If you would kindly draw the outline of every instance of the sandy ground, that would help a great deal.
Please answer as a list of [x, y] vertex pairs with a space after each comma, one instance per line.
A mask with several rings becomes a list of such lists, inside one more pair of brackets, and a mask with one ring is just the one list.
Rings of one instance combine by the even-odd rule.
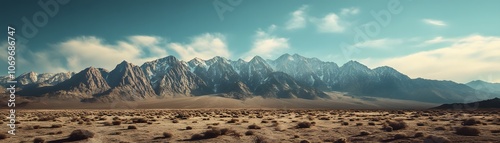
[[[492, 110], [488, 111], [481, 110], [469, 111], [447, 110], [425, 110], [438, 105], [436, 104], [391, 99], [350, 97], [340, 93], [329, 93], [331, 100], [279, 99], [266, 99], [258, 97], [242, 100], [238, 100], [214, 96], [189, 97], [129, 102], [99, 103], [83, 103], [76, 101], [59, 101], [46, 99], [32, 100], [16, 106], [16, 136], [5, 133], [10, 129], [8, 125], [10, 121], [7, 109], [0, 109], [1, 130], [0, 137], [0, 142], [12, 143], [41, 141], [51, 143], [65, 142], [92, 143], [103, 143], [116, 142], [120, 143], [180, 142], [247, 142], [266, 143], [289, 142], [297, 143], [318, 142], [408, 142], [440, 141], [457, 142], [500, 142], [500, 116], [497, 111]], [[464, 126], [463, 122], [468, 119], [472, 119], [474, 124], [467, 126], [474, 130], [471, 135], [465, 135], [457, 132]], [[87, 133], [77, 134], [79, 130]], [[130, 125], [137, 129], [129, 129]], [[391, 132], [388, 127], [393, 128]]]
[[26, 104], [21, 105], [16, 107], [23, 109], [182, 109], [215, 108], [253, 108], [292, 109], [425, 109], [437, 106], [440, 104], [402, 100], [378, 98], [356, 97], [346, 96], [342, 93], [336, 92], [330, 92], [331, 99], [319, 99], [315, 100], [299, 99], [267, 99], [260, 97], [255, 97], [243, 100], [232, 99], [212, 95], [193, 97], [185, 97], [161, 99], [156, 99], [140, 101], [128, 102], [100, 103], [82, 103], [78, 101], [60, 101], [48, 99], [43, 99], [31, 100]]
[[[290, 109], [263, 110], [255, 109], [198, 109], [164, 110], [157, 109], [143, 110], [102, 110], [87, 109], [83, 110], [22, 110], [17, 114], [16, 135], [4, 134], [6, 138], [0, 140], [0, 142], [12, 143], [23, 142], [33, 142], [36, 137], [48, 142], [79, 142], [100, 143], [117, 142], [128, 143], [171, 142], [267, 142], [271, 143], [280, 142], [332, 142], [336, 141], [355, 142], [422, 142], [430, 135], [452, 142], [500, 142], [500, 117], [497, 111], [467, 111], [409, 110], [314, 110]], [[457, 127], [464, 127], [463, 121], [467, 119], [474, 119], [474, 124], [466, 127], [476, 128], [480, 133], [474, 137], [456, 134]], [[92, 132], [93, 136], [87, 139], [75, 140], [68, 137], [76, 129], [83, 129]], [[388, 121], [405, 124], [403, 129], [387, 131]], [[7, 110], [2, 110], [3, 125], [0, 130], [5, 131], [9, 130], [6, 117]], [[261, 129], [248, 129], [252, 125], [256, 125]], [[164, 132], [171, 133], [171, 137], [164, 137]], [[205, 131], [212, 131], [217, 134], [212, 136]], [[192, 138], [194, 134], [199, 134], [202, 138]], [[129, 126], [134, 126], [138, 129], [128, 129]], [[303, 124], [305, 128], [299, 128], [299, 123]], [[420, 132], [422, 136], [415, 135]], [[227, 132], [221, 133], [226, 128]], [[188, 125], [193, 129], [187, 129]], [[250, 130], [253, 134], [247, 134]], [[416, 125], [421, 122], [421, 126]], [[307, 127], [308, 123], [312, 125]]]

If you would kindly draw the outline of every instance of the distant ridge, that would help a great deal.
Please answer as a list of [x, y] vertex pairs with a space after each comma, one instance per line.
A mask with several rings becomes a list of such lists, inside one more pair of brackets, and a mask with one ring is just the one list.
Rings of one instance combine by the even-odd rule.
[[435, 109], [453, 109], [458, 110], [483, 109], [500, 109], [500, 99], [498, 98], [492, 98], [494, 99], [490, 99], [476, 102], [468, 103], [461, 103], [445, 104], [432, 108]]

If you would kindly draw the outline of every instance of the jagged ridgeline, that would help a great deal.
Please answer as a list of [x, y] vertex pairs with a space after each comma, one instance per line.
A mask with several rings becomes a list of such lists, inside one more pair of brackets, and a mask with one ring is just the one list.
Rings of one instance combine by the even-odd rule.
[[173, 56], [170, 56], [145, 63], [139, 66], [124, 61], [120, 63], [111, 71], [100, 68], [90, 67], [76, 73], [39, 74], [32, 72], [18, 76], [20, 95], [32, 97], [42, 97], [58, 99], [78, 99], [85, 102], [98, 102], [131, 101], [148, 99], [193, 96], [214, 95], [238, 99], [250, 98], [254, 96], [261, 96], [265, 98], [291, 98], [314, 99], [327, 99], [331, 98], [324, 92], [336, 91], [345, 92], [354, 96], [366, 96], [440, 103], [460, 102], [467, 96], [473, 96], [477, 94], [493, 94], [476, 90], [466, 85], [448, 81], [429, 80], [420, 78], [412, 79], [392, 68], [385, 66], [372, 69], [356, 61], [350, 61], [339, 67], [336, 63], [322, 61], [316, 58], [307, 58], [296, 54], [292, 55], [285, 54], [274, 60], [266, 60], [258, 56], [247, 62], [241, 59], [234, 61], [217, 56], [207, 60], [196, 58], [189, 61], [182, 61]]

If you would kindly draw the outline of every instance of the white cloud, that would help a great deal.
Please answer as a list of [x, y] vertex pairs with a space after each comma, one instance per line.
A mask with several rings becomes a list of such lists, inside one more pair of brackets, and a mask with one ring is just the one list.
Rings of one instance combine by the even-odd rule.
[[295, 11], [290, 14], [291, 15], [291, 19], [289, 19], [286, 23], [286, 27], [284, 27], [288, 30], [293, 30], [303, 28], [305, 27], [307, 23], [306, 12], [306, 11], [308, 7], [307, 5], [304, 5], [299, 8], [299, 9]]
[[[161, 38], [150, 36], [129, 36], [127, 41], [119, 41], [113, 44], [105, 43], [103, 40], [93, 36], [82, 36], [54, 45], [54, 51], [57, 51], [65, 61], [66, 62], [67, 70], [78, 71], [90, 66], [101, 67], [111, 70], [119, 63], [124, 60], [139, 65], [147, 61], [163, 57], [167, 55], [166, 49], [160, 47], [164, 47], [165, 43]], [[40, 52], [39, 55], [55, 55], [55, 53], [51, 54]]]
[[[19, 70], [27, 70], [25, 72], [30, 70], [38, 72], [60, 72], [73, 71], [77, 72], [90, 66], [106, 68], [106, 69], [111, 70], [119, 63], [123, 60], [139, 65], [145, 62], [166, 56], [168, 54], [165, 47], [166, 43], [162, 38], [151, 36], [145, 36], [140, 35], [127, 37], [126, 40], [118, 41], [114, 43], [108, 43], [104, 40], [93, 36], [82, 36], [70, 39], [56, 44], [50, 45], [49, 49], [38, 51], [32, 51], [22, 45], [18, 45], [16, 52], [16, 64], [19, 68]], [[0, 58], [7, 55], [0, 54]]]
[[337, 14], [333, 13], [330, 13], [324, 17], [320, 19], [312, 19], [313, 22], [316, 23], [317, 27], [319, 32], [328, 33], [339, 33], [344, 31], [345, 29], [344, 25], [343, 27], [339, 16]]
[[[79, 71], [90, 66], [101, 67], [110, 70], [114, 69], [117, 64], [124, 60], [139, 65], [145, 62], [168, 56], [170, 51], [178, 54], [181, 60], [189, 60], [195, 57], [208, 59], [217, 56], [229, 57], [230, 55], [225, 42], [225, 37], [221, 34], [214, 34], [206, 33], [192, 38], [190, 42], [186, 44], [173, 42], [169, 42], [160, 37], [143, 35], [136, 35], [127, 37], [123, 40], [108, 42], [95, 36], [82, 36], [74, 38], [58, 43], [51, 45], [49, 50], [38, 51], [22, 50], [27, 48], [20, 48], [16, 56], [17, 61], [17, 65], [25, 70], [34, 70], [38, 72], [54, 72]], [[6, 52], [1, 52], [0, 57], [4, 62], [7, 58]], [[2, 42], [1, 45], [7, 45], [7, 42]], [[270, 30], [276, 28], [270, 27]]]
[[191, 42], [187, 44], [177, 43], [172, 43], [168, 44], [168, 47], [178, 53], [181, 59], [186, 60], [190, 60], [196, 57], [203, 59], [207, 59], [211, 58], [215, 56], [219, 56], [228, 58], [230, 57], [230, 53], [228, 50], [224, 35], [217, 33], [213, 34], [209, 33], [207, 33], [195, 37], [191, 39]]
[[496, 78], [489, 82], [500, 82], [500, 57], [497, 55], [500, 55], [500, 37], [490, 37], [479, 35], [473, 35], [467, 37], [457, 38], [447, 47], [426, 51], [416, 53], [400, 57], [384, 59], [367, 59], [361, 60], [372, 67], [386, 65], [393, 67], [413, 78], [420, 77], [432, 79], [436, 79], [451, 80], [464, 83], [485, 76], [491, 76]]
[[273, 35], [273, 32], [276, 27], [275, 25], [271, 25], [269, 29], [266, 31], [260, 29], [256, 31], [255, 40], [254, 40], [252, 49], [248, 52], [243, 55], [244, 60], [250, 60], [256, 55], [260, 56], [264, 58], [273, 58], [286, 50], [290, 48], [287, 38], [279, 37]]
[[423, 19], [422, 21], [428, 24], [436, 26], [446, 26], [448, 25], [444, 22], [440, 20], [430, 19]]
[[432, 44], [441, 43], [445, 41], [443, 37], [439, 36], [437, 37], [436, 37], [430, 40], [425, 41], [424, 43], [428, 44]]
[[353, 15], [358, 14], [360, 10], [359, 9], [359, 8], [352, 7], [350, 8], [344, 8], [341, 10], [341, 14], [344, 15]]
[[378, 39], [366, 41], [361, 43], [357, 43], [352, 46], [355, 46], [361, 48], [365, 48], [380, 49], [384, 49], [391, 48], [398, 45], [402, 44], [403, 41], [399, 39], [393, 39], [385, 38], [383, 39]]
[[415, 46], [418, 47], [425, 47], [431, 45], [445, 43], [450, 43], [455, 41], [459, 39], [449, 38], [445, 38], [441, 36], [436, 36], [438, 37], [435, 37], [431, 39], [424, 41], [417, 45]]

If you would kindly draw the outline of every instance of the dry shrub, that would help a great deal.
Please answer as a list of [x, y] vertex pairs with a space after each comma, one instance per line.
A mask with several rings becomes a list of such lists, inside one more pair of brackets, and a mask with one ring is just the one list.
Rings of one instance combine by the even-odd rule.
[[148, 122], [147, 119], [143, 118], [133, 118], [131, 119], [133, 123], [147, 123]]
[[417, 123], [417, 126], [425, 126], [425, 123]]
[[33, 129], [39, 129], [40, 127], [40, 125], [35, 125], [34, 124]]
[[388, 126], [383, 129], [387, 132], [392, 132], [393, 130], [394, 129], [390, 126]]
[[310, 143], [310, 141], [306, 140], [302, 140], [298, 143]]
[[45, 139], [44, 139], [40, 137], [36, 137], [38, 138], [34, 138], [33, 143], [45, 143]]
[[199, 140], [204, 139], [204, 136], [200, 134], [194, 134], [191, 136], [191, 140]]
[[245, 132], [245, 135], [250, 136], [250, 135], [254, 135], [254, 132], [250, 130], [249, 130]]
[[206, 138], [215, 138], [221, 135], [221, 131], [219, 129], [213, 128], [212, 130], [208, 130], [203, 133], [205, 139]]
[[443, 131], [447, 129], [446, 128], [442, 126], [438, 127], [436, 127], [435, 130]]
[[78, 129], [73, 131], [71, 131], [73, 132], [69, 135], [68, 140], [76, 141], [78, 140], [82, 140], [90, 138], [93, 138], [94, 137], [94, 133], [87, 130], [82, 129]]
[[249, 125], [248, 128], [249, 129], [261, 129], [261, 127], [255, 124], [251, 124], [253, 125]]
[[110, 122], [103, 122], [103, 125], [106, 126], [111, 126], [114, 125]]
[[464, 120], [462, 123], [462, 125], [467, 126], [472, 126], [477, 124], [481, 124], [481, 122], [480, 121], [473, 118], [469, 118], [471, 119]]
[[372, 134], [370, 132], [366, 131], [361, 131], [360, 134], [362, 136], [366, 136]]
[[123, 133], [121, 132], [113, 132], [108, 135], [121, 135]]
[[319, 118], [319, 120], [330, 120], [330, 118], [326, 117], [323, 117]]
[[163, 137], [166, 138], [170, 138], [174, 135], [171, 133], [167, 132], [163, 132]]
[[347, 139], [345, 138], [340, 138], [335, 141], [332, 143], [347, 143]]
[[236, 119], [234, 118], [230, 120], [226, 123], [235, 123], [239, 122], [239, 119]]
[[416, 138], [423, 137], [426, 135], [422, 132], [418, 132], [416, 133], [415, 133], [414, 137]]
[[491, 133], [500, 133], [500, 129], [496, 129], [498, 130], [491, 130]]
[[63, 126], [60, 124], [55, 124], [51, 125], [51, 128], [61, 128]]
[[403, 133], [399, 133], [394, 135], [394, 139], [402, 139], [407, 138], [407, 135]]
[[55, 117], [49, 116], [44, 116], [46, 117], [42, 117], [37, 120], [39, 121], [51, 121], [55, 120]]
[[302, 122], [301, 122], [297, 124], [297, 127], [300, 128], [309, 128], [313, 125], [309, 122], [306, 121]]
[[457, 135], [472, 136], [478, 136], [480, 133], [481, 132], [477, 129], [472, 127], [459, 127], [456, 129], [456, 133]]
[[341, 124], [345, 126], [348, 126], [350, 124], [347, 122], [342, 122]]
[[387, 121], [386, 126], [388, 126], [392, 127], [393, 130], [399, 130], [407, 128], [409, 126], [403, 121], [394, 121], [396, 122], [391, 121]]
[[268, 139], [263, 136], [256, 136], [254, 140], [255, 143], [270, 143], [270, 141], [268, 141]]
[[121, 121], [117, 120], [113, 121], [112, 120], [112, 125], [121, 125]]
[[0, 141], [2, 139], [6, 139], [7, 137], [7, 135], [3, 133], [0, 133]]
[[430, 135], [426, 137], [423, 142], [426, 143], [452, 143], [451, 140], [448, 139], [448, 138], [440, 136]]
[[223, 135], [227, 135], [231, 133], [233, 133], [233, 134], [237, 132], [234, 130], [232, 130], [227, 128], [223, 128], [221, 129], [220, 130], [221, 133], [219, 134]]
[[126, 128], [129, 129], [137, 129], [137, 127], [133, 125], [130, 125]]

